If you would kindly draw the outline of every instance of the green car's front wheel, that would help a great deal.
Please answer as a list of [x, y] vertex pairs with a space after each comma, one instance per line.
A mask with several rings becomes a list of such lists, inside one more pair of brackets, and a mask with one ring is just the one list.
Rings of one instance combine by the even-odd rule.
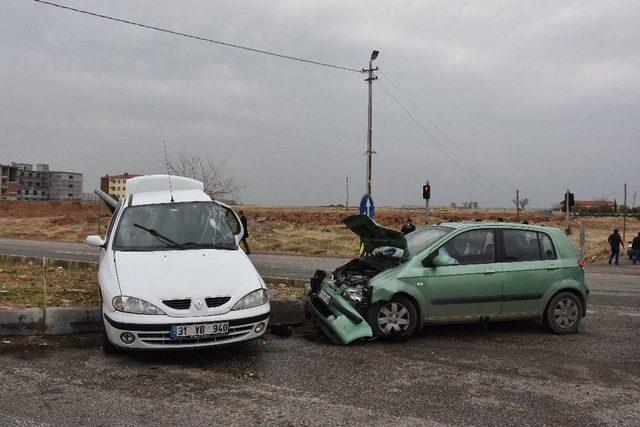
[[388, 338], [395, 339], [409, 336], [415, 331], [417, 324], [417, 311], [413, 303], [408, 298], [398, 295], [393, 297], [391, 301], [385, 301], [377, 303], [368, 308], [368, 322], [372, 329], [376, 337]]

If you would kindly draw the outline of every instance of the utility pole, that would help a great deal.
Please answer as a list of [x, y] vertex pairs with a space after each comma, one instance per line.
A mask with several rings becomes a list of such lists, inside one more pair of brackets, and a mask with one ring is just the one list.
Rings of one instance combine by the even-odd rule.
[[623, 243], [625, 243], [624, 247], [626, 247], [626, 228], [627, 206], [627, 185], [625, 182], [624, 187], [624, 198], [623, 209], [624, 209], [623, 216]]
[[346, 180], [346, 197], [345, 210], [347, 210], [348, 212], [349, 206], [349, 178], [347, 175]]
[[367, 149], [365, 153], [367, 157], [366, 170], [366, 194], [372, 195], [371, 194], [372, 155], [375, 154], [372, 150], [372, 82], [378, 78], [372, 73], [378, 70], [378, 67], [374, 68], [372, 67], [372, 63], [377, 57], [380, 51], [374, 50], [371, 55], [368, 69], [363, 69], [362, 72], [367, 72], [368, 76], [365, 80], [368, 84], [368, 121], [367, 144]]
[[516, 189], [516, 197], [515, 201], [517, 210], [517, 218], [519, 221], [520, 217], [520, 204], [519, 193], [519, 189]]

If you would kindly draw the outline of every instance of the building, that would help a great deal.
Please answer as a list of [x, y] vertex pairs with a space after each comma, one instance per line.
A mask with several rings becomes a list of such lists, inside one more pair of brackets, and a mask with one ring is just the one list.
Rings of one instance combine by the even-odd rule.
[[18, 171], [17, 167], [8, 165], [0, 165], [0, 199], [5, 200], [15, 200], [18, 196]]
[[81, 200], [83, 195], [82, 191], [83, 181], [83, 177], [82, 173], [72, 172], [52, 171], [54, 172], [49, 172], [51, 180], [49, 200]]
[[49, 170], [49, 166], [46, 164], [37, 164], [35, 172], [31, 164], [12, 162], [12, 166], [18, 167], [18, 198], [26, 200], [48, 200], [50, 195], [50, 186], [51, 182]]
[[[83, 174], [75, 172], [51, 171], [48, 164], [36, 164], [35, 171], [32, 164], [11, 162], [11, 166], [2, 166], [2, 198], [26, 200], [82, 200]], [[4, 176], [5, 170], [8, 172], [6, 181]], [[5, 187], [5, 181], [11, 184]]]
[[[572, 211], [580, 213], [600, 213], [615, 212], [617, 209], [617, 205], [615, 201], [601, 200], [576, 200]], [[558, 204], [559, 210], [565, 212], [565, 201], [563, 201]]]
[[118, 199], [123, 199], [126, 189], [126, 183], [127, 179], [136, 177], [141, 175], [130, 174], [126, 172], [120, 175], [106, 175], [100, 178], [100, 186], [101, 190]]

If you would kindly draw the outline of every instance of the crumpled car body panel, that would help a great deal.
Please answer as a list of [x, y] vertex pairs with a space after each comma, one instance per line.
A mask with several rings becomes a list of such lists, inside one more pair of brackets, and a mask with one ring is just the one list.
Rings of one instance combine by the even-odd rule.
[[367, 322], [342, 296], [339, 290], [336, 290], [330, 283], [325, 282], [316, 291], [312, 290], [309, 295], [308, 306], [311, 314], [318, 327], [336, 344], [347, 344], [359, 340], [373, 337], [373, 331]]

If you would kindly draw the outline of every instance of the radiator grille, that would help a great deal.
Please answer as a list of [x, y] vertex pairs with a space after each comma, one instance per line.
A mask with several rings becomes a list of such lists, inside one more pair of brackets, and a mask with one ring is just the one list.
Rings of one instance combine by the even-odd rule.
[[229, 301], [231, 297], [207, 297], [209, 298], [205, 298], [206, 303], [209, 308], [217, 307], [223, 305]]
[[172, 300], [163, 300], [163, 303], [169, 307], [178, 310], [188, 310], [191, 304], [191, 299], [174, 299]]

